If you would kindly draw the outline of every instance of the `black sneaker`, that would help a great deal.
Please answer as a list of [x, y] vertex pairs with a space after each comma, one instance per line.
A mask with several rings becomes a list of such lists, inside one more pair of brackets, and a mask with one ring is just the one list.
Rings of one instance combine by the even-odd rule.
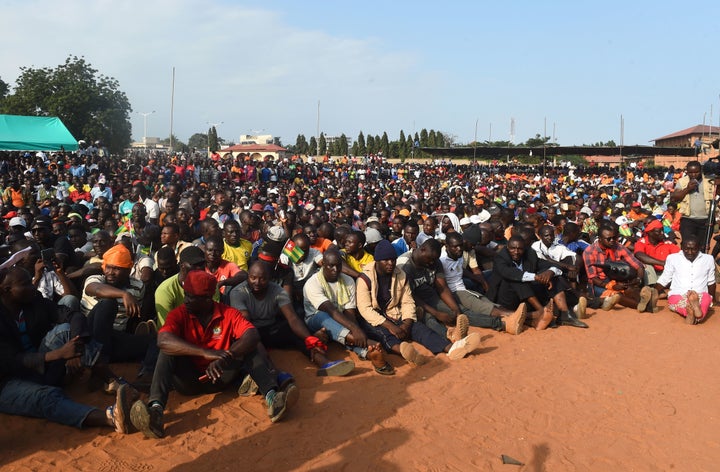
[[147, 437], [158, 439], [164, 437], [163, 411], [162, 407], [158, 405], [154, 405], [150, 407], [142, 401], [138, 399], [132, 406], [130, 413], [130, 418], [133, 425]]

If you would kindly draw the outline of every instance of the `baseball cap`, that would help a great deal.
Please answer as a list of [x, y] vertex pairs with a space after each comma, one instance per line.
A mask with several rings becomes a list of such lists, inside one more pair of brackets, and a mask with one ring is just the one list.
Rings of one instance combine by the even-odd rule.
[[10, 219], [9, 224], [10, 227], [18, 226], [22, 226], [24, 228], [28, 227], [24, 219], [16, 216]]

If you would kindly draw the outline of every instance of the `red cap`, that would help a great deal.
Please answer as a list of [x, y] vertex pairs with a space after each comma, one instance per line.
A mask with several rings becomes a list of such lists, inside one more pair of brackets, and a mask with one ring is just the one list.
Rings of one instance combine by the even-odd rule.
[[217, 282], [214, 276], [202, 270], [190, 270], [186, 276], [184, 281], [183, 288], [185, 292], [193, 296], [213, 297], [216, 291]]
[[259, 203], [256, 203], [252, 205], [251, 209], [252, 211], [263, 212], [264, 210], [264, 209], [263, 205]]

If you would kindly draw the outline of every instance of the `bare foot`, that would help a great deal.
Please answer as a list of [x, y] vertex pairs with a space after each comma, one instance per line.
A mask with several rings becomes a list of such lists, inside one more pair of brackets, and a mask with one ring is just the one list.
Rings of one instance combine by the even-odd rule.
[[368, 345], [367, 358], [372, 363], [373, 367], [380, 368], [384, 366], [386, 362], [382, 348], [380, 344], [373, 345]]
[[701, 311], [699, 303], [699, 298], [698, 294], [694, 291], [688, 291], [687, 295], [686, 314], [686, 320], [685, 320], [687, 324], [697, 324], [697, 318], [701, 316]]

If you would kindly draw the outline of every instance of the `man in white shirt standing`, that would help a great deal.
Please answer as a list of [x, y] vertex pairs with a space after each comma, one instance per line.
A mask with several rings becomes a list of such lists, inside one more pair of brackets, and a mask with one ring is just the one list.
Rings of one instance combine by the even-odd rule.
[[665, 269], [659, 278], [655, 288], [659, 291], [664, 290], [669, 284], [668, 301], [668, 308], [686, 318], [687, 324], [696, 324], [705, 318], [715, 296], [715, 265], [712, 256], [700, 252], [701, 244], [695, 235], [690, 235], [683, 239], [681, 246], [681, 252], [669, 255], [666, 261]]

